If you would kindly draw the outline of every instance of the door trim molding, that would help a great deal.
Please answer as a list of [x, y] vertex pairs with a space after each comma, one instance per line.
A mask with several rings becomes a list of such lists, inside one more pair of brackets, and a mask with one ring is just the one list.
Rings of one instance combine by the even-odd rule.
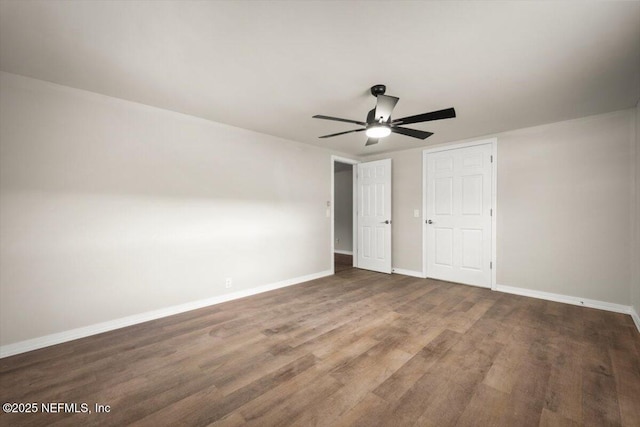
[[493, 158], [492, 169], [492, 190], [491, 201], [492, 215], [491, 219], [492, 229], [491, 260], [492, 264], [491, 277], [491, 289], [496, 290], [497, 270], [497, 217], [498, 213], [497, 206], [497, 167], [498, 163], [497, 150], [497, 137], [461, 143], [452, 144], [426, 149], [422, 151], [422, 247], [422, 277], [427, 278], [427, 241], [426, 236], [427, 232], [426, 223], [427, 200], [426, 196], [427, 182], [427, 155], [438, 152], [481, 145], [490, 144]]
[[[357, 165], [361, 161], [336, 155], [331, 155], [330, 162], [331, 177], [330, 178], [330, 220], [331, 226], [330, 245], [329, 250], [332, 274], [335, 274], [335, 263], [333, 258], [335, 250], [335, 176], [335, 162], [345, 163], [346, 164]], [[352, 206], [353, 210], [352, 215], [352, 230], [353, 228], [352, 244], [353, 266], [357, 267], [357, 222], [356, 208], [357, 196], [356, 192], [357, 180], [356, 168], [353, 168], [353, 173]]]

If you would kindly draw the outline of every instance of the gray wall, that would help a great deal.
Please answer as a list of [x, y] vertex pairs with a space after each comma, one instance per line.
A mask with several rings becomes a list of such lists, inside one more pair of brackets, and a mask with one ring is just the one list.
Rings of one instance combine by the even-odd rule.
[[353, 252], [353, 170], [335, 171], [334, 178], [334, 217], [335, 223], [334, 228], [335, 250]]
[[[330, 270], [330, 219], [325, 215], [330, 193], [331, 153], [313, 147], [172, 112], [18, 76], [2, 72], [0, 76], [0, 191], [0, 345], [8, 344], [154, 310]], [[233, 287], [227, 290], [224, 285], [226, 277], [233, 277]]]
[[[498, 137], [497, 284], [630, 305], [630, 285], [633, 273], [631, 259], [632, 157], [634, 109], [486, 136], [478, 139], [494, 136]], [[422, 148], [371, 157], [366, 160], [388, 157], [393, 158], [393, 267], [422, 272], [422, 219], [413, 217], [413, 210], [422, 207]]]
[[497, 280], [499, 284], [629, 305], [629, 287], [631, 279], [630, 251], [632, 242], [631, 223], [631, 140], [632, 116], [630, 110], [597, 116], [509, 133], [500, 138], [498, 152], [498, 272]]

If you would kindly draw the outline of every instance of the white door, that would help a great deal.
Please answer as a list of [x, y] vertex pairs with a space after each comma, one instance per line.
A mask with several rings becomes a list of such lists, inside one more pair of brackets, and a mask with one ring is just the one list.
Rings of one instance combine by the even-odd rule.
[[469, 147], [425, 153], [426, 177], [426, 257], [427, 277], [461, 283], [491, 288], [492, 220], [492, 144], [484, 144]]
[[362, 163], [357, 164], [357, 240], [358, 248], [357, 252], [358, 268], [387, 273], [391, 273], [391, 158], [377, 161]]

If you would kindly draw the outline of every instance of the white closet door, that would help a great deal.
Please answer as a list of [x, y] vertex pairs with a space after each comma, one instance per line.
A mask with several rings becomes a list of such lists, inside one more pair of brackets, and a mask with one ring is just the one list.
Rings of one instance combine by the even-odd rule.
[[491, 219], [492, 193], [492, 144], [485, 144], [470, 147], [447, 150], [426, 154], [427, 175], [426, 186], [426, 202], [427, 276], [432, 278], [485, 287], [491, 287], [492, 223]]

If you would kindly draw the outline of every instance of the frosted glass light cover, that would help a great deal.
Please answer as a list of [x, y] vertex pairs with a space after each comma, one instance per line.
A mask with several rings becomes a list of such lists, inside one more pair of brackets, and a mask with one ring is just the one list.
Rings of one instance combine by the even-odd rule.
[[391, 129], [387, 126], [375, 126], [367, 129], [366, 132], [367, 137], [374, 138], [383, 138], [389, 136], [391, 132]]

